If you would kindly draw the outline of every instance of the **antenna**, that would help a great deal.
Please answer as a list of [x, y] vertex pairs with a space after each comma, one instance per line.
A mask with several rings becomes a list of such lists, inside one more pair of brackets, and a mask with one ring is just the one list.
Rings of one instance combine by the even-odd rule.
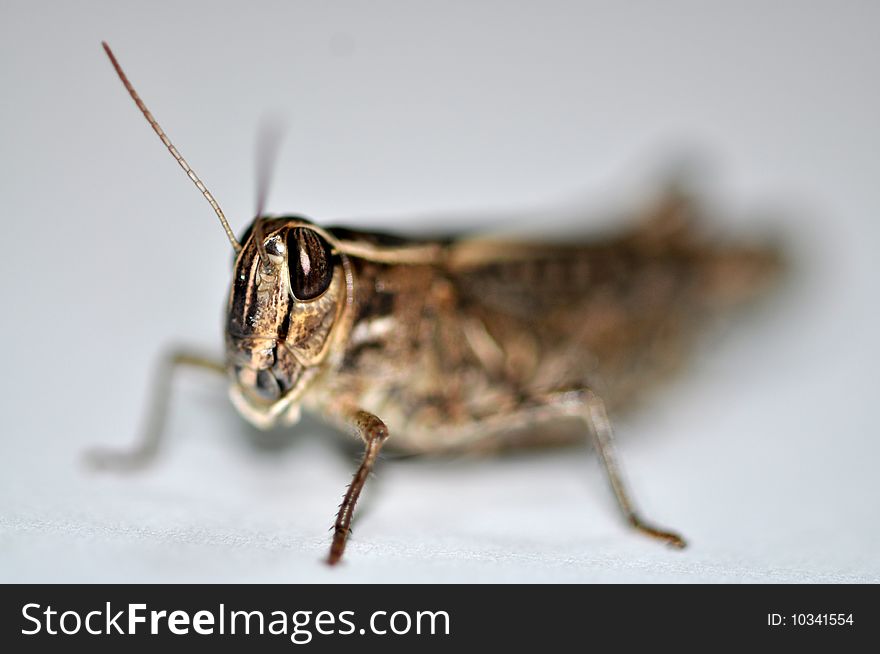
[[190, 179], [202, 193], [216, 213], [227, 236], [235, 251], [239, 253], [243, 247], [237, 240], [220, 206], [204, 184], [177, 150], [146, 106], [128, 79], [106, 41], [101, 43], [103, 47], [121, 81], [135, 103], [160, 139]]
[[263, 215], [268, 198], [272, 175], [276, 162], [283, 130], [281, 123], [276, 119], [265, 119], [261, 122], [256, 147], [256, 209], [253, 232], [259, 255], [264, 267], [272, 268], [265, 248], [264, 227], [265, 219]]
[[284, 132], [284, 127], [281, 119], [276, 116], [266, 116], [260, 122], [255, 151], [256, 173], [256, 218], [262, 217], [266, 206], [274, 170], [276, 166], [279, 151]]

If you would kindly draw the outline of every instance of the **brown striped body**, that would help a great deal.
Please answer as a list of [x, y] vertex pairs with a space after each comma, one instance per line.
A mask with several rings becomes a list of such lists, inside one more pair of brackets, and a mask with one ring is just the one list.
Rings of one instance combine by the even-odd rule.
[[[626, 233], [608, 239], [567, 244], [467, 240], [438, 242], [425, 260], [381, 261], [344, 252], [352, 242], [379, 249], [407, 246], [374, 234], [330, 229], [320, 231], [334, 243], [335, 274], [325, 295], [308, 303], [294, 300], [283, 261], [275, 272], [261, 273], [256, 245], [248, 240], [238, 261], [231, 299], [227, 339], [235, 402], [255, 424], [266, 426], [282, 416], [293, 422], [301, 404], [343, 427], [348, 406], [381, 416], [393, 435], [389, 445], [417, 452], [482, 449], [565, 440], [582, 434], [548, 428], [530, 431], [507, 419], [529, 397], [570, 388], [592, 388], [614, 411], [631, 405], [650, 387], [676, 370], [707, 320], [758, 291], [778, 267], [778, 256], [770, 249], [717, 245], [705, 241], [685, 217], [689, 205], [666, 203], [661, 210]], [[278, 218], [266, 229], [268, 250], [290, 228], [288, 219]]]

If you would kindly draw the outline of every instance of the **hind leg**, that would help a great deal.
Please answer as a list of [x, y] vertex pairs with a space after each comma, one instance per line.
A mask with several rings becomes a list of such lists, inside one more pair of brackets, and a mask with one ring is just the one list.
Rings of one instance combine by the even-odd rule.
[[525, 397], [516, 409], [484, 418], [469, 425], [461, 430], [464, 449], [479, 449], [481, 441], [491, 433], [502, 434], [508, 431], [527, 428], [536, 430], [535, 442], [540, 442], [540, 427], [564, 417], [580, 420], [589, 432], [620, 510], [630, 526], [642, 533], [676, 548], [683, 548], [687, 545], [683, 537], [672, 531], [656, 526], [644, 518], [637, 510], [630, 490], [624, 479], [614, 441], [614, 434], [602, 399], [594, 392], [587, 388], [571, 389]]

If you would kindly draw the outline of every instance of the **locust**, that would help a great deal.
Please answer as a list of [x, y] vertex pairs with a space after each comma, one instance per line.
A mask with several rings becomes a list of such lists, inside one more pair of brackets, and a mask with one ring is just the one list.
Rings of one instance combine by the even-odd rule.
[[296, 424], [304, 410], [339, 428], [355, 431], [363, 445], [363, 457], [339, 506], [326, 563], [337, 564], [343, 558], [357, 501], [384, 445], [414, 454], [486, 453], [515, 448], [592, 442], [625, 521], [634, 529], [677, 549], [686, 546], [683, 536], [652, 523], [638, 511], [622, 474], [609, 415], [635, 405], [647, 391], [679, 369], [707, 321], [755, 297], [781, 270], [779, 249], [767, 244], [719, 241], [701, 230], [699, 212], [687, 194], [671, 192], [629, 228], [613, 235], [562, 242], [535, 238], [460, 237], [416, 239], [377, 232], [322, 226], [302, 217], [265, 215], [261, 207], [241, 238], [236, 237], [217, 201], [170, 141], [131, 84], [107, 43], [101, 44], [128, 93], [166, 147], [213, 208], [235, 253], [225, 320], [225, 358], [219, 362], [185, 350], [173, 350], [164, 361], [144, 438], [132, 449], [91, 451], [91, 461], [102, 468], [131, 469], [151, 461], [161, 446], [171, 373], [182, 365], [203, 368], [226, 376], [232, 405], [257, 428]]

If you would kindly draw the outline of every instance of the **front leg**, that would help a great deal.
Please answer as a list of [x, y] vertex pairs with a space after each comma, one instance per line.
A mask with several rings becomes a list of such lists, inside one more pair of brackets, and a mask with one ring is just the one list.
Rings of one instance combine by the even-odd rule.
[[160, 450], [162, 444], [172, 388], [172, 382], [175, 372], [183, 367], [197, 368], [221, 375], [225, 374], [225, 367], [222, 362], [202, 355], [189, 348], [175, 348], [162, 357], [157, 373], [152, 385], [152, 397], [148, 407], [145, 424], [140, 440], [132, 447], [127, 449], [95, 448], [86, 452], [86, 462], [92, 468], [101, 470], [130, 471], [141, 469], [153, 462]]
[[386, 425], [377, 416], [362, 410], [353, 413], [351, 421], [365, 445], [364, 457], [349, 486], [340, 506], [334, 528], [334, 535], [327, 561], [328, 565], [335, 565], [340, 561], [344, 552], [356, 503], [367, 479], [374, 465], [380, 450], [389, 435]]

